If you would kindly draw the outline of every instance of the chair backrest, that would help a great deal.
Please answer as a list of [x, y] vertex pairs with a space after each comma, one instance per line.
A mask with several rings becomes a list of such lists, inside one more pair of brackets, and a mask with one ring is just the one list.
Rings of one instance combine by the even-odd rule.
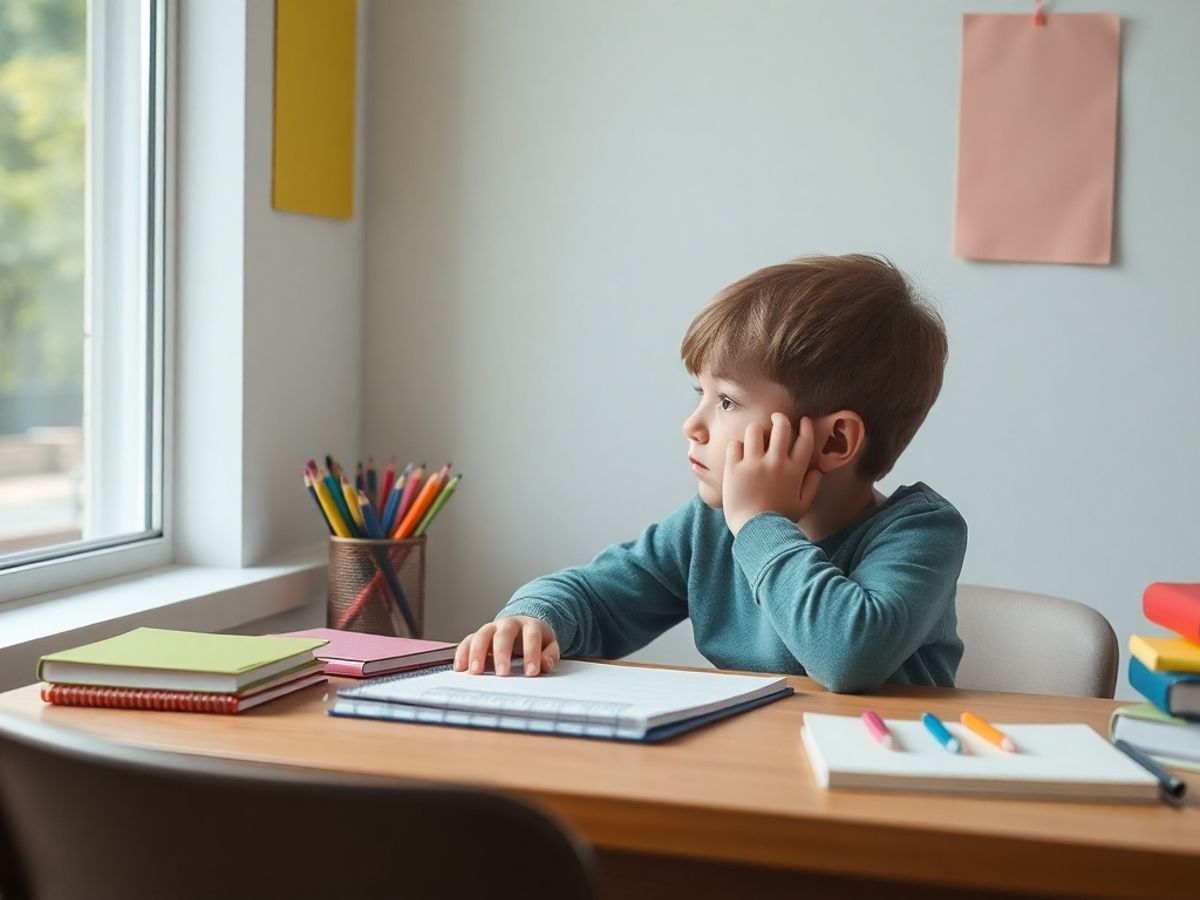
[[1115, 633], [1105, 616], [1087, 605], [1055, 596], [959, 583], [956, 600], [959, 633], [965, 648], [956, 678], [957, 687], [999, 691], [1058, 694], [1112, 698], [1116, 683], [1119, 651]]
[[[591, 899], [596, 892], [590, 851], [560, 823], [528, 803], [483, 789], [442, 787], [200, 758], [111, 745], [74, 731], [14, 717], [0, 715], [0, 840], [8, 839], [9, 872], [0, 871], [0, 895], [6, 900], [115, 900], [227, 898], [370, 898], [376, 900], [449, 896]], [[398, 730], [395, 753], [405, 752]]]

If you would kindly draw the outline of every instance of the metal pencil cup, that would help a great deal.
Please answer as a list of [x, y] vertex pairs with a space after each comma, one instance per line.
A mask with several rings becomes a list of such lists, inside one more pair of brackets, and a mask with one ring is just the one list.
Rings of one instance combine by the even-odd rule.
[[375, 540], [330, 536], [329, 546], [327, 626], [360, 632], [419, 638], [423, 635], [423, 621], [425, 570], [425, 537], [402, 540]]

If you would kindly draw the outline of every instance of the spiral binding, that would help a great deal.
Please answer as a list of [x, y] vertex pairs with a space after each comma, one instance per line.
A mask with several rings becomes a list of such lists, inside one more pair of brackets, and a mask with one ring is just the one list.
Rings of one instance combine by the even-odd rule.
[[357, 693], [369, 687], [386, 684], [405, 679], [452, 671], [453, 663], [446, 663], [433, 666], [383, 675], [364, 680], [358, 684], [338, 690], [338, 696], [353, 696]]
[[[542, 707], [549, 715], [507, 707], [483, 708], [477, 703], [455, 705], [451, 697], [448, 702], [429, 705], [411, 701], [396, 701], [370, 696], [371, 689], [401, 680], [452, 671], [453, 664], [447, 664], [381, 676], [338, 691], [338, 698], [349, 701], [350, 705], [342, 710], [332, 709], [333, 714], [350, 713], [369, 717], [499, 728], [511, 731], [519, 724], [522, 731], [543, 731], [590, 736], [613, 737], [620, 735], [632, 736], [640, 732], [640, 727], [621, 720], [620, 710], [624, 705], [566, 698], [557, 699], [524, 695], [501, 695], [505, 700], [524, 699], [548, 705]], [[577, 711], [566, 711], [555, 702]], [[463, 691], [461, 695], [470, 696], [475, 692]], [[602, 709], [607, 715], [598, 715]]]

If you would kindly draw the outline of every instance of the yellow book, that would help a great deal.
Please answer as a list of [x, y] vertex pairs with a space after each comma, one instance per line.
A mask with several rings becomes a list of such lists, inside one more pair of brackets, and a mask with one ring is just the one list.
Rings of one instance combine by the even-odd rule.
[[1129, 648], [1132, 655], [1138, 659], [1151, 671], [1160, 671], [1200, 673], [1200, 645], [1179, 637], [1150, 637], [1131, 635], [1129, 643]]

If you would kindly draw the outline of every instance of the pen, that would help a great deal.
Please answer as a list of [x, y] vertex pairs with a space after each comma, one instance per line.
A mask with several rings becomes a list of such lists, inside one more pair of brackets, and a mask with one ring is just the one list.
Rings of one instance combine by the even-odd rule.
[[957, 754], [961, 752], [961, 746], [959, 740], [952, 735], [939, 718], [930, 712], [922, 714], [922, 722], [935, 739], [949, 752]]
[[1159, 782], [1161, 789], [1172, 798], [1181, 799], [1185, 796], [1187, 788], [1186, 782], [1166, 770], [1145, 753], [1136, 747], [1119, 738], [1113, 742], [1114, 746], [1121, 751], [1155, 777]]
[[869, 710], [862, 712], [862, 719], [869, 734], [886, 749], [895, 751], [896, 747], [894, 736], [890, 733], [882, 719], [874, 711]]
[[968, 712], [963, 712], [960, 718], [961, 723], [967, 728], [986, 740], [1009, 752], [1016, 752], [1016, 746], [1012, 739], [978, 716]]

